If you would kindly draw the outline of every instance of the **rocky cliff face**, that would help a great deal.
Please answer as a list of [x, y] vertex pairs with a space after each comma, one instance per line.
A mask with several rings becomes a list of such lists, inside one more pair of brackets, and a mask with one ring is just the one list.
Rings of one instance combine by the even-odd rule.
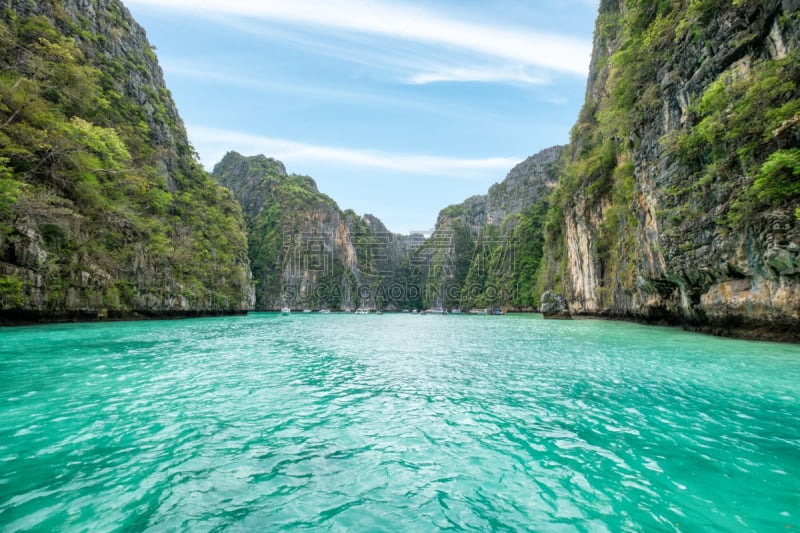
[[548, 258], [540, 276], [540, 289], [555, 289], [566, 297], [573, 314], [604, 315], [683, 324], [692, 329], [730, 335], [800, 341], [800, 226], [796, 211], [800, 203], [800, 2], [788, 0], [721, 2], [682, 1], [655, 3], [603, 0], [600, 7], [586, 101], [573, 133], [565, 174], [555, 195], [547, 246]]
[[554, 146], [541, 151], [512, 168], [502, 182], [494, 184], [489, 190], [486, 196], [486, 223], [500, 225], [510, 215], [520, 213], [533, 204], [550, 195], [559, 178], [560, 160], [566, 146]]
[[285, 306], [295, 309], [317, 309], [398, 308], [411, 306], [405, 286], [400, 282], [408, 273], [406, 240], [389, 232], [380, 220], [371, 215], [360, 217], [351, 211], [342, 211], [332, 199], [319, 192], [313, 178], [287, 174], [281, 162], [261, 156], [246, 157], [231, 151], [215, 167], [213, 175], [218, 182], [229, 188], [243, 206], [249, 232], [250, 257], [256, 282], [256, 310], [278, 310]]
[[427, 251], [427, 269], [426, 298], [432, 307], [531, 309], [536, 306], [537, 295], [533, 291], [533, 281], [542, 253], [541, 227], [548, 200], [558, 180], [564, 147], [556, 146], [535, 154], [513, 168], [502, 182], [494, 184], [485, 195], [474, 196], [459, 204], [449, 206], [440, 212], [434, 234], [423, 249]]
[[64, 0], [41, 2], [0, 0], [0, 59], [3, 75], [0, 85], [0, 314], [5, 321], [207, 314], [245, 311], [251, 306], [252, 290], [241, 211], [231, 195], [212, 181], [195, 160], [183, 126], [145, 33], [118, 0]]
[[515, 166], [509, 171], [504, 180], [491, 186], [487, 194], [472, 196], [461, 203], [450, 206], [442, 210], [437, 221], [437, 227], [449, 219], [460, 218], [476, 233], [484, 226], [488, 224], [500, 226], [509, 215], [520, 213], [534, 203], [550, 195], [558, 182], [560, 160], [564, 152], [565, 146], [555, 146], [541, 151]]

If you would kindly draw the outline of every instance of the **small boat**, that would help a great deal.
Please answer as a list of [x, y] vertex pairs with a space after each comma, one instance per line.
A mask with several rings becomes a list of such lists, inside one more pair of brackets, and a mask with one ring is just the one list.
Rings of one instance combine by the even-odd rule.
[[310, 309], [305, 309], [304, 308], [303, 313], [312, 313], [312, 310]]
[[289, 307], [282, 307], [281, 310], [281, 314], [284, 315], [288, 315], [292, 312], [291, 311]]
[[330, 314], [330, 310], [328, 309], [322, 309], [318, 312], [321, 314]]
[[364, 308], [360, 308], [356, 310], [355, 314], [360, 315], [365, 315], [369, 314], [369, 309]]

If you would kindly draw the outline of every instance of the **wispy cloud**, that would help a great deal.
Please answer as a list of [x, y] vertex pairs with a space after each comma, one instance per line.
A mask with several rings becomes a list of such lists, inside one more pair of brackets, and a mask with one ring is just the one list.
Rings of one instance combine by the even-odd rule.
[[316, 145], [275, 138], [194, 125], [187, 126], [193, 144], [203, 148], [202, 152], [210, 155], [215, 162], [221, 159], [225, 152], [234, 147], [239, 151], [254, 154], [260, 153], [300, 168], [305, 164], [318, 163], [366, 168], [421, 175], [436, 175], [469, 179], [484, 178], [487, 171], [500, 171], [505, 172], [520, 161], [521, 157], [499, 157], [479, 159], [464, 159], [418, 154], [393, 153], [369, 150]]
[[264, 0], [257, 2], [250, 0], [128, 0], [129, 3], [172, 9], [197, 15], [230, 16], [282, 21], [290, 23], [401, 40], [456, 49], [485, 57], [494, 57], [504, 62], [582, 76], [587, 74], [591, 47], [590, 42], [555, 33], [522, 30], [512, 27], [483, 24], [457, 19], [438, 12], [408, 5], [370, 0], [354, 0], [345, 4], [326, 0]]
[[[507, 119], [479, 106], [451, 106], [448, 102], [436, 101], [432, 102], [421, 98], [411, 98], [402, 94], [394, 95], [388, 92], [361, 90], [357, 87], [332, 87], [321, 84], [297, 83], [267, 80], [262, 78], [238, 75], [224, 66], [224, 59], [218, 64], [209, 64], [208, 60], [201, 64], [195, 61], [167, 58], [161, 60], [161, 64], [168, 78], [177, 77], [228, 87], [234, 87], [266, 94], [277, 94], [298, 96], [323, 102], [350, 103], [362, 108], [366, 105], [374, 108], [420, 112], [428, 115], [463, 121], [468, 120], [482, 124], [486, 127], [502, 127]], [[429, 73], [417, 75], [420, 77], [429, 76], [429, 80], [425, 81], [414, 76], [407, 77], [406, 83], [421, 84], [450, 79], [456, 80], [457, 72], [443, 70], [439, 73], [433, 72], [434, 66]], [[485, 74], [477, 72], [471, 74], [474, 80], [491, 81], [490, 77], [499, 80], [506, 73], [487, 70]], [[536, 79], [524, 73], [520, 73], [526, 80], [512, 79], [515, 74], [510, 71], [506, 80], [522, 83], [539, 83]]]
[[518, 83], [535, 85], [550, 84], [551, 78], [541, 75], [537, 76], [527, 73], [524, 68], [519, 67], [513, 68], [502, 68], [489, 66], [485, 67], [449, 67], [443, 66], [439, 68], [432, 68], [409, 77], [408, 82], [414, 84], [426, 84], [440, 82], [461, 82], [465, 81], [488, 82]]
[[310, 31], [288, 31], [284, 28], [277, 28], [267, 21], [226, 16], [214, 18], [217, 22], [221, 22], [239, 32], [257, 35], [282, 44], [291, 43], [295, 48], [314, 54], [357, 65], [370, 70], [386, 72], [392, 80], [403, 84], [420, 85], [443, 82], [487, 82], [532, 85], [548, 84], [553, 80], [543, 72], [533, 75], [529, 66], [490, 57], [478, 57], [468, 51], [411, 42], [405, 42], [403, 46], [395, 40], [381, 40], [369, 35], [348, 33], [332, 35]]
[[341, 90], [325, 87], [318, 87], [311, 84], [291, 83], [269, 81], [255, 77], [240, 76], [219, 68], [208, 68], [208, 65], [199, 65], [184, 61], [167, 59], [161, 61], [162, 69], [169, 75], [212, 83], [264, 92], [279, 93], [308, 96], [331, 100], [344, 101], [348, 100], [362, 104], [372, 102], [383, 105], [400, 106], [406, 106], [413, 104], [398, 98], [349, 90]]

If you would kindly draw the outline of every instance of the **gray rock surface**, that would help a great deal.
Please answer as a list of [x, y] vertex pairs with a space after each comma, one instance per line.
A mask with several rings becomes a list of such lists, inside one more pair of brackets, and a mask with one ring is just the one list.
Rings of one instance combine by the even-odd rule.
[[551, 319], [570, 319], [571, 317], [567, 301], [562, 295], [554, 293], [553, 291], [545, 291], [541, 297], [540, 312], [543, 314], [544, 318]]
[[[632, 210], [635, 222], [621, 229], [610, 247], [627, 251], [610, 263], [599, 250], [610, 245], [599, 240], [607, 232], [609, 216], [616, 207], [610, 194], [594, 197], [584, 192], [571, 199], [564, 215], [564, 293], [574, 314], [622, 317], [662, 323], [681, 324], [690, 329], [719, 334], [800, 342], [800, 226], [792, 208], [777, 207], [754, 215], [745, 227], [732, 231], [719, 221], [729, 209], [732, 193], [747, 184], [746, 177], [714, 183], [687, 197], [677, 197], [674, 191], [701, 178], [669, 154], [663, 140], [697, 125], [693, 107], [711, 83], [725, 73], [747, 77], [754, 61], [779, 59], [800, 50], [800, 27], [797, 1], [766, 0], [735, 7], [728, 4], [712, 11], [702, 28], [702, 40], [691, 35], [673, 45], [670, 59], [659, 66], [654, 82], [661, 111], [636, 122], [630, 139], [619, 142], [631, 151], [634, 179]], [[606, 59], [618, 49], [621, 41], [596, 39], [587, 91], [587, 110], [602, 108], [608, 95]], [[626, 7], [620, 0], [602, 0], [600, 10], [610, 20]], [[788, 124], [784, 146], [799, 146], [798, 129]], [[581, 145], [569, 147], [578, 158]], [[560, 268], [552, 263], [548, 267], [555, 272]]]

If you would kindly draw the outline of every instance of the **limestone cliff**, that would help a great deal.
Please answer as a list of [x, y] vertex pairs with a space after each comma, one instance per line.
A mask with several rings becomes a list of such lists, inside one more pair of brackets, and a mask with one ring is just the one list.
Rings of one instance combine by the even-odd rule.
[[491, 186], [486, 195], [473, 196], [461, 203], [447, 207], [440, 212], [434, 234], [423, 249], [428, 251], [426, 298], [431, 307], [533, 309], [537, 304], [537, 296], [533, 291], [533, 282], [543, 250], [541, 227], [548, 200], [558, 180], [564, 146], [555, 146], [537, 153], [511, 169], [504, 180]]
[[243, 207], [248, 228], [250, 257], [256, 283], [256, 310], [276, 310], [286, 306], [295, 309], [313, 309], [400, 308], [409, 306], [406, 288], [400, 284], [401, 278], [408, 273], [406, 241], [390, 233], [379, 219], [371, 215], [360, 217], [350, 210], [342, 211], [332, 199], [319, 192], [313, 178], [287, 173], [282, 163], [264, 156], [245, 157], [235, 152], [230, 152], [215, 166], [213, 175], [218, 182], [231, 190]]
[[521, 213], [531, 205], [548, 196], [556, 185], [559, 177], [560, 161], [566, 146], [555, 146], [543, 150], [521, 162], [511, 169], [504, 180], [491, 186], [486, 197], [486, 223], [500, 225], [509, 215]]
[[603, 0], [600, 6], [585, 105], [573, 130], [566, 169], [556, 192], [548, 219], [547, 260], [540, 273], [539, 290], [553, 289], [567, 297], [572, 314], [601, 315], [682, 324], [693, 329], [729, 335], [800, 341], [800, 223], [800, 107], [800, 3], [795, 0], [675, 1], [655, 3]]
[[208, 314], [246, 311], [251, 306], [252, 292], [242, 214], [231, 194], [214, 183], [196, 161], [177, 110], [166, 87], [156, 57], [142, 29], [118, 0], [57, 0], [41, 2], [0, 0], [0, 212], [0, 318], [7, 321]]

